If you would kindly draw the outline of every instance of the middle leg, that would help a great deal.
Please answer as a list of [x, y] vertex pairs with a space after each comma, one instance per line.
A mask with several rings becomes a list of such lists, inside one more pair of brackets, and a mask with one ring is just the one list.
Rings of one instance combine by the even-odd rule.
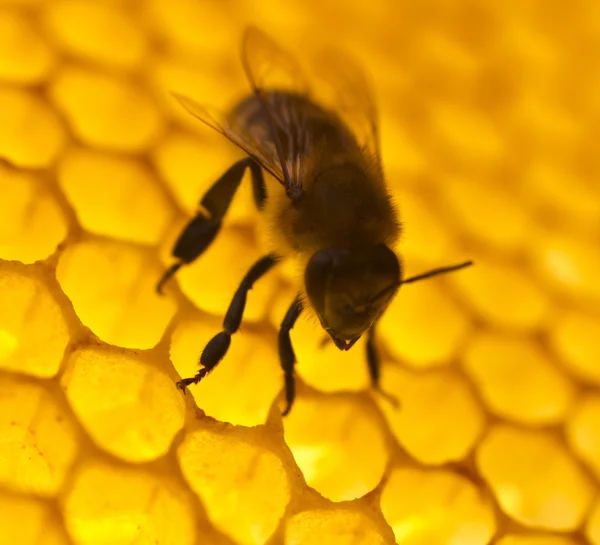
[[176, 384], [182, 391], [191, 384], [196, 384], [212, 371], [224, 357], [231, 343], [231, 335], [238, 331], [242, 320], [248, 293], [256, 281], [266, 274], [276, 264], [278, 259], [275, 255], [269, 254], [258, 260], [249, 270], [240, 284], [227, 310], [223, 323], [223, 330], [212, 338], [205, 347], [201, 355], [200, 362], [202, 369], [193, 377], [183, 379]]
[[286, 407], [282, 413], [282, 416], [289, 414], [295, 398], [295, 388], [294, 367], [296, 362], [296, 358], [291, 341], [290, 332], [301, 313], [303, 309], [303, 305], [298, 295], [289, 308], [282, 322], [278, 337], [278, 343], [279, 355], [281, 366], [284, 372], [285, 387]]
[[399, 401], [394, 395], [383, 390], [380, 384], [380, 358], [375, 345], [375, 331], [376, 323], [371, 326], [367, 333], [366, 352], [370, 376], [373, 389], [396, 408], [399, 407]]

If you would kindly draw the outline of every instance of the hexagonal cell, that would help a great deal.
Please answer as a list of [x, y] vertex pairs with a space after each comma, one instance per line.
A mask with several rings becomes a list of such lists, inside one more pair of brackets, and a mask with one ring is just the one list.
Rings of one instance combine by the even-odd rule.
[[554, 157], [544, 157], [532, 162], [523, 178], [525, 188], [529, 194], [525, 196], [530, 200], [532, 206], [553, 217], [556, 222], [565, 223], [572, 222], [590, 230], [591, 235], [600, 225], [600, 193], [587, 177], [582, 178], [576, 171], [572, 171]]
[[[229, 11], [221, 4], [211, 4], [203, 7], [192, 0], [178, 0], [174, 4], [168, 0], [154, 0], [148, 3], [146, 16], [156, 34], [176, 48], [201, 53], [205, 53], [207, 57], [214, 51], [228, 51], [231, 47], [229, 34], [222, 30], [231, 27]], [[206, 28], [206, 32], [198, 33], [198, 28]], [[211, 21], [211, 25], [206, 25], [207, 20]]]
[[[329, 336], [317, 322], [313, 319], [301, 317], [296, 323], [291, 332], [291, 338], [297, 361], [295, 368], [296, 373], [309, 385], [323, 392], [352, 391], [359, 391], [368, 389], [371, 385], [366, 354], [366, 337], [361, 338], [356, 344], [351, 351], [340, 351], [331, 340]], [[290, 301], [285, 301], [285, 307], [289, 306]]]
[[2, 376], [0, 380], [0, 450], [3, 454], [0, 458], [0, 483], [14, 490], [49, 496], [57, 494], [69, 473], [78, 451], [77, 445], [78, 439], [70, 417], [45, 389], [37, 385]]
[[394, 539], [389, 535], [389, 529], [379, 525], [359, 509], [354, 510], [349, 508], [335, 509], [318, 509], [302, 512], [292, 517], [286, 522], [284, 545], [321, 545], [325, 543], [329, 545], [385, 545], [391, 543]]
[[558, 290], [568, 297], [580, 299], [585, 302], [593, 301], [600, 302], [600, 284], [596, 281], [600, 275], [600, 257], [597, 251], [597, 242], [592, 239], [586, 239], [581, 236], [569, 235], [558, 232], [542, 232], [531, 248], [531, 256], [535, 267], [550, 286]]
[[578, 545], [576, 541], [565, 537], [547, 534], [529, 535], [521, 535], [511, 534], [503, 537], [497, 541], [497, 545]]
[[3, 198], [0, 202], [0, 214], [3, 219], [0, 225], [0, 258], [7, 260], [16, 260], [25, 263], [30, 263], [47, 258], [55, 252], [57, 247], [66, 238], [68, 226], [66, 219], [55, 198], [44, 181], [37, 176], [0, 165], [0, 184]]
[[[217, 315], [224, 315], [240, 283], [252, 265], [266, 254], [256, 245], [247, 231], [230, 227], [221, 229], [215, 240], [201, 256], [191, 265], [182, 267], [177, 276], [180, 288], [189, 299], [200, 309]], [[248, 295], [244, 315], [244, 321], [259, 321], [267, 314], [268, 306], [278, 286], [276, 270], [272, 270], [257, 281]], [[177, 230], [178, 235], [182, 230]]]
[[0, 157], [6, 159], [14, 165], [27, 168], [43, 168], [52, 164], [64, 144], [65, 138], [65, 132], [59, 118], [45, 102], [33, 92], [3, 87], [0, 91], [0, 115], [2, 119], [0, 126]]
[[62, 157], [58, 172], [59, 183], [67, 198], [71, 203], [83, 228], [93, 233], [144, 244], [157, 244], [165, 234], [176, 214], [152, 173], [138, 160], [118, 155], [80, 148], [72, 148]]
[[[462, 311], [433, 280], [403, 287], [383, 316], [378, 326], [379, 335], [395, 358], [409, 365], [420, 368], [436, 366], [446, 363], [454, 357], [469, 330], [469, 321]], [[460, 271], [457, 275], [463, 275], [466, 271]]]
[[451, 282], [455, 285], [472, 309], [483, 319], [495, 326], [514, 330], [529, 331], [540, 327], [548, 316], [549, 308], [549, 301], [541, 286], [537, 283], [523, 271], [515, 267], [489, 261], [484, 258], [474, 257], [476, 264], [460, 273], [449, 275]]
[[447, 471], [439, 470], [424, 470], [408, 468], [398, 468], [391, 473], [382, 493], [381, 500], [381, 508], [384, 516], [393, 529], [397, 543], [404, 545], [446, 545], [450, 543], [468, 543], [472, 545], [487, 545], [496, 531], [496, 523], [493, 504], [478, 488], [465, 478]]
[[[427, 165], [427, 161], [421, 148], [415, 141], [409, 130], [388, 117], [382, 116], [380, 120], [381, 124], [381, 157], [390, 181], [402, 179], [403, 183], [407, 180], [407, 176], [416, 176], [424, 171]], [[382, 105], [385, 99], [390, 100], [390, 92], [380, 96]], [[397, 81], [391, 81], [388, 86], [393, 88], [397, 86]], [[395, 97], [394, 103], [398, 101]]]
[[[199, 135], [205, 140], [225, 149], [231, 145], [226, 143], [226, 139], [188, 113], [171, 94], [175, 92], [195, 98], [201, 98], [202, 103], [223, 111], [231, 107], [232, 99], [240, 97], [236, 94], [247, 92], [247, 87], [241, 87], [245, 82], [242, 70], [231, 70], [230, 66], [223, 62], [223, 56], [230, 51], [232, 60], [236, 57], [235, 51], [228, 47], [222, 50], [223, 55], [218, 56], [211, 54], [201, 56], [202, 69], [199, 70], [198, 60], [175, 50], [164, 56], [158, 56], [152, 64], [149, 76], [151, 85], [163, 108], [179, 125]], [[174, 13], [173, 4], [165, 2], [165, 7], [168, 7], [168, 13]], [[228, 93], [228, 89], [233, 89], [232, 93]], [[205, 10], [204, 17], [208, 16]], [[230, 147], [233, 151], [236, 147]]]
[[519, 21], [511, 25], [511, 38], [521, 42], [514, 44], [514, 49], [510, 53], [519, 64], [519, 74], [530, 74], [525, 82], [520, 75], [520, 88], [526, 90], [517, 94], [508, 112], [508, 133], [521, 159], [528, 158], [521, 164], [528, 164], [530, 158], [540, 157], [564, 157], [565, 151], [574, 146], [581, 147], [581, 123], [570, 108], [566, 108], [554, 94], [547, 93], [555, 78], [549, 75], [558, 73], [556, 64], [561, 55], [557, 48], [563, 49], [558, 40], [553, 41], [548, 33], [537, 29], [535, 23]]
[[57, 278], [64, 292], [72, 301], [75, 311], [84, 324], [105, 342], [126, 348], [148, 349], [154, 347], [159, 341], [176, 310], [175, 302], [168, 296], [162, 297], [155, 293], [156, 285], [162, 274], [155, 257], [149, 252], [132, 245], [104, 240], [81, 242], [69, 246], [61, 255], [56, 269]]
[[571, 448], [577, 456], [585, 462], [594, 471], [597, 476], [600, 476], [600, 395], [588, 395], [581, 398], [571, 412], [567, 421], [566, 430], [567, 439]]
[[70, 357], [61, 382], [70, 403], [80, 422], [97, 444], [109, 452], [127, 461], [140, 462], [152, 460], [164, 455], [169, 449], [175, 434], [182, 428], [184, 419], [184, 402], [174, 383], [169, 377], [152, 365], [150, 360], [133, 353], [107, 347], [89, 347], [76, 350]]
[[[449, 101], [437, 101], [429, 104], [431, 118], [433, 125], [429, 144], [437, 159], [465, 168], [484, 168], [493, 166], [503, 157], [505, 143], [497, 128], [489, 117], [483, 112]], [[460, 126], [460, 130], [455, 129]]]
[[561, 423], [570, 408], [576, 393], [575, 387], [568, 375], [555, 365], [531, 338], [486, 332], [473, 337], [463, 357], [464, 367], [478, 389], [490, 410], [501, 417], [532, 425], [548, 425]]
[[57, 374], [60, 367], [65, 349], [69, 341], [69, 334], [64, 317], [58, 304], [53, 298], [45, 284], [31, 276], [27, 276], [15, 271], [8, 265], [2, 265], [0, 269], [0, 368], [39, 377], [51, 377]]
[[88, 145], [109, 150], [129, 152], [140, 152], [149, 147], [158, 137], [162, 128], [162, 117], [147, 93], [126, 79], [85, 68], [73, 66], [66, 66], [57, 74], [50, 87], [50, 94], [56, 105], [69, 122], [77, 137]]
[[243, 545], [261, 545], [267, 542], [279, 524], [290, 498], [290, 487], [287, 475], [281, 460], [270, 451], [257, 445], [256, 440], [235, 429], [215, 431], [203, 429], [188, 433], [178, 449], [179, 464], [189, 485], [201, 499], [212, 523], [222, 532]]
[[559, 531], [575, 530], [580, 526], [589, 509], [595, 493], [593, 484], [557, 438], [547, 432], [521, 429], [505, 425], [498, 425], [491, 428], [477, 450], [477, 463], [480, 473], [487, 481], [504, 512], [519, 523], [540, 529]]
[[[182, 208], [190, 214], [195, 214], [198, 209], [198, 204], [206, 192], [235, 161], [239, 160], [239, 156], [222, 141], [222, 137], [215, 133], [212, 140], [210, 131], [204, 141], [196, 136], [182, 131], [172, 131], [167, 134], [153, 152], [153, 162]], [[224, 220], [224, 224], [249, 224], [257, 219], [258, 213], [254, 201], [249, 172], [245, 177], [237, 191]]]
[[127, 69], [136, 69], [144, 59], [147, 51], [147, 41], [140, 25], [130, 18], [129, 14], [119, 6], [88, 0], [60, 0], [47, 4], [43, 21], [53, 41], [68, 54], [78, 56], [85, 60], [102, 63], [112, 67]]
[[436, 267], [454, 258], [455, 246], [454, 233], [443, 222], [436, 210], [420, 195], [402, 188], [398, 190], [397, 197], [400, 215], [403, 223], [403, 233], [397, 249], [398, 253], [402, 255], [406, 264], [416, 262], [422, 267]]
[[205, 193], [209, 188], [227, 168], [230, 158], [223, 147], [215, 147], [190, 133], [172, 130], [168, 132], [152, 152], [153, 162], [159, 174], [173, 194], [179, 205], [190, 214], [195, 214], [198, 209], [198, 204]]
[[415, 38], [414, 46], [410, 51], [408, 61], [411, 73], [415, 79], [419, 90], [428, 94], [453, 100], [464, 95], [464, 88], [470, 88], [476, 80], [480, 66], [477, 52], [470, 49], [461, 41], [462, 36], [450, 35], [446, 33], [430, 30], [420, 33]]
[[455, 371], [431, 371], [424, 373], [412, 373], [393, 366], [385, 366], [382, 383], [385, 390], [396, 396], [400, 404], [399, 408], [395, 408], [384, 399], [378, 400], [392, 431], [399, 442], [411, 456], [424, 463], [431, 464], [438, 464], [465, 459], [474, 447], [484, 430], [485, 422], [484, 414], [468, 385]]
[[62, 501], [62, 509], [67, 530], [76, 545], [110, 545], [140, 543], [159, 543], [163, 545], [194, 545], [196, 541], [197, 515], [191, 494], [167, 478], [128, 466], [114, 465], [98, 460], [89, 460], [78, 468]]
[[516, 201], [508, 189], [501, 187], [496, 187], [484, 180], [474, 180], [470, 177], [463, 178], [445, 179], [439, 184], [444, 200], [444, 205], [448, 207], [454, 220], [458, 222], [462, 230], [475, 240], [503, 252], [516, 252], [523, 249], [527, 242], [528, 236], [532, 227], [532, 220], [522, 205]]
[[590, 541], [593, 545], [600, 545], [600, 501], [596, 501], [592, 510], [588, 518], [585, 529], [585, 535]]
[[[253, 426], [265, 423], [269, 411], [275, 398], [283, 387], [282, 373], [277, 359], [275, 338], [266, 339], [255, 333], [241, 331], [232, 337], [232, 341], [226, 357], [199, 385], [188, 387], [198, 406], [213, 418], [237, 425]], [[211, 338], [222, 330], [220, 320], [198, 318], [181, 319], [173, 333], [170, 354], [174, 365], [181, 377], [192, 377], [198, 372], [200, 355]]]
[[68, 545], [69, 541], [65, 533], [60, 519], [50, 505], [38, 499], [15, 495], [0, 491], [0, 543], [7, 544], [32, 545]]
[[383, 423], [372, 407], [359, 399], [351, 396], [322, 396], [306, 398], [298, 396], [290, 413], [284, 420], [284, 437], [308, 485], [314, 488], [322, 495], [333, 501], [344, 501], [362, 497], [376, 487], [383, 478], [389, 456]]
[[600, 385], [600, 367], [598, 363], [600, 359], [600, 344], [598, 340], [600, 336], [600, 320], [595, 316], [574, 310], [570, 310], [557, 316], [550, 329], [550, 341], [555, 350], [562, 359], [568, 370], [584, 380]]
[[36, 84], [44, 81], [55, 63], [55, 55], [26, 18], [19, 14], [5, 10], [0, 15], [0, 78], [4, 81], [20, 84]]

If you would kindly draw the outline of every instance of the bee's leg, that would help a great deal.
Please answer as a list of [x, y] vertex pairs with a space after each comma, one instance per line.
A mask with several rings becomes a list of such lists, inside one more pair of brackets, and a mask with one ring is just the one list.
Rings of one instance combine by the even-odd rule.
[[216, 236], [220, 228], [224, 217], [247, 168], [251, 170], [254, 199], [259, 210], [263, 207], [266, 200], [266, 190], [262, 173], [260, 166], [248, 157], [237, 162], [224, 173], [209, 189], [200, 202], [202, 209], [187, 225], [176, 242], [172, 254], [178, 261], [167, 270], [157, 285], [157, 292], [161, 293], [164, 285], [178, 270], [182, 265], [191, 263], [207, 249]]
[[277, 263], [277, 257], [273, 255], [267, 255], [258, 260], [249, 270], [240, 284], [227, 310], [223, 323], [223, 330], [212, 338], [205, 347], [201, 355], [200, 362], [202, 369], [193, 377], [183, 379], [177, 383], [178, 387], [185, 391], [185, 387], [191, 384], [196, 384], [216, 367], [225, 355], [231, 343], [231, 335], [238, 331], [241, 323], [248, 293], [256, 281], [267, 273]]
[[290, 411], [294, 401], [295, 391], [294, 366], [296, 362], [296, 358], [291, 341], [290, 332], [303, 309], [303, 305], [298, 295], [289, 308], [282, 322], [278, 337], [278, 344], [280, 363], [284, 372], [286, 403], [286, 407], [282, 413], [282, 416], [286, 416]]
[[262, 169], [258, 163], [250, 159], [249, 166], [251, 174], [252, 182], [253, 196], [256, 206], [259, 211], [263, 209], [266, 202], [267, 196], [266, 187]]
[[394, 395], [383, 390], [380, 384], [380, 359], [375, 344], [375, 324], [368, 330], [366, 346], [367, 359], [372, 386], [382, 397], [391, 403], [396, 409], [399, 405], [399, 401]]

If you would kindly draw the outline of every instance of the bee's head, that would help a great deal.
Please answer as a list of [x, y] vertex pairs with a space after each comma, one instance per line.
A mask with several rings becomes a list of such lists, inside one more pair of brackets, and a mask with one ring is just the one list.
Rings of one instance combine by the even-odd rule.
[[390, 248], [382, 243], [364, 248], [332, 248], [319, 251], [312, 256], [305, 271], [305, 284], [308, 297], [322, 324], [338, 348], [348, 350], [372, 324], [375, 319], [383, 312], [397, 291], [401, 283], [402, 270], [398, 258]]

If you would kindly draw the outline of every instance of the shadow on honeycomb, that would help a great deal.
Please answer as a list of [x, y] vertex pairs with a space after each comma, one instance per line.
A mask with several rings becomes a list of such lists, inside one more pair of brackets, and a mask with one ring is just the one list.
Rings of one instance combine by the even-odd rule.
[[[600, 545], [600, 506], [597, 495], [600, 466], [600, 171], [600, 4], [595, 1], [446, 0], [369, 2], [257, 2], [193, 0], [1, 0], [0, 5], [0, 425], [0, 544], [5, 545], [234, 545], [362, 545], [398, 543], [404, 545]], [[198, 354], [216, 330], [243, 271], [261, 254], [249, 187], [242, 186], [218, 242], [159, 297], [153, 292], [176, 235], [194, 211], [199, 197], [236, 156], [232, 147], [189, 117], [170, 99], [169, 90], [192, 87], [203, 102], [222, 106], [245, 88], [237, 55], [241, 29], [252, 21], [293, 49], [309, 51], [324, 38], [351, 50], [372, 71], [379, 99], [384, 164], [406, 227], [401, 250], [410, 273], [469, 257], [478, 265], [463, 273], [404, 288], [382, 322], [383, 385], [403, 400], [399, 412], [371, 395], [361, 347], [346, 354], [320, 344], [321, 334], [308, 322], [299, 322], [293, 333], [298, 358], [299, 396], [293, 412], [283, 423], [275, 335], [291, 293], [285, 273], [273, 272], [252, 291], [244, 323], [224, 364], [185, 397], [174, 386], [179, 377], [195, 373]]]

